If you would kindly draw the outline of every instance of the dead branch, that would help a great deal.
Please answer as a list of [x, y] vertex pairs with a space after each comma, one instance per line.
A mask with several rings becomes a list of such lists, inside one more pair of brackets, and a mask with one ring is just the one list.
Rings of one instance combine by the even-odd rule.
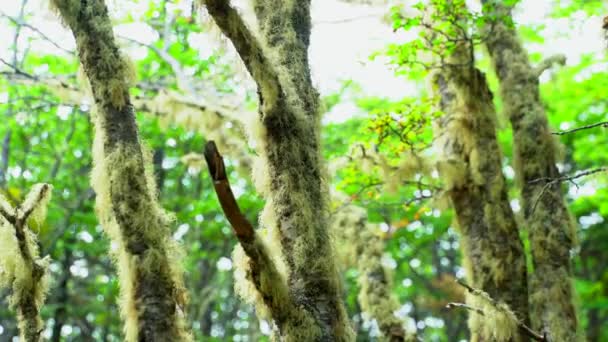
[[230, 187], [229, 181], [227, 177], [223, 159], [218, 150], [214, 141], [209, 141], [205, 147], [204, 154], [208, 167], [210, 175], [213, 181], [215, 190], [219, 201], [226, 216], [233, 228], [237, 237], [241, 243], [252, 243], [255, 233], [254, 228], [241, 211]]

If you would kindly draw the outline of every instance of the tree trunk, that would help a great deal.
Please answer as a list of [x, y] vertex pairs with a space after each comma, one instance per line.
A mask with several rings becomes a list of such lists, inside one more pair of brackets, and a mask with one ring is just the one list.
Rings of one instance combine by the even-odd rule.
[[276, 322], [282, 339], [304, 341], [348, 341], [354, 338], [341, 297], [342, 293], [328, 232], [327, 187], [323, 180], [324, 171], [320, 151], [319, 125], [320, 115], [318, 94], [312, 85], [307, 57], [310, 35], [310, 0], [298, 1], [254, 1], [254, 8], [261, 34], [259, 41], [248, 29], [242, 19], [226, 0], [204, 0], [207, 9], [225, 35], [231, 40], [249, 72], [257, 84], [260, 101], [259, 116], [255, 121], [252, 134], [257, 141], [257, 151], [260, 157], [254, 172], [259, 191], [263, 194], [267, 203], [261, 220], [279, 245], [278, 259], [284, 266], [289, 300], [299, 315], [290, 314], [286, 322]]
[[[525, 255], [515, 219], [507, 195], [507, 189], [502, 171], [502, 154], [497, 141], [495, 130], [495, 112], [491, 94], [484, 74], [474, 67], [474, 59], [469, 45], [461, 42], [441, 70], [431, 75], [432, 85], [443, 115], [436, 122], [438, 136], [435, 143], [440, 154], [438, 168], [446, 184], [447, 193], [455, 210], [456, 222], [461, 234], [461, 244], [468, 278], [473, 287], [483, 290], [496, 300], [506, 303], [524, 323], [528, 321], [527, 279]], [[488, 323], [475, 319], [469, 319], [473, 342], [494, 340], [497, 336], [486, 336], [482, 325]], [[518, 340], [517, 331], [501, 335], [506, 336], [513, 335], [513, 340]]]
[[574, 227], [564, 200], [560, 184], [546, 185], [553, 179], [560, 176], [556, 165], [556, 143], [551, 135], [544, 109], [540, 99], [538, 71], [531, 66], [526, 52], [523, 48], [513, 27], [505, 22], [512, 21], [510, 8], [495, 1], [483, 0], [485, 13], [498, 16], [498, 21], [487, 26], [488, 36], [486, 43], [496, 73], [500, 82], [500, 90], [505, 112], [511, 122], [513, 132], [515, 167], [518, 180], [522, 189], [521, 194], [524, 215], [529, 232], [533, 265], [534, 269], [530, 279], [530, 300], [532, 323], [534, 329], [546, 332], [553, 341], [573, 341], [577, 339], [577, 319], [572, 294], [570, 254], [574, 240]]
[[97, 195], [96, 206], [98, 217], [105, 230], [117, 246], [117, 260], [121, 286], [121, 310], [126, 323], [126, 341], [179, 341], [190, 340], [190, 335], [184, 330], [183, 315], [185, 293], [178, 258], [179, 252], [176, 244], [171, 238], [171, 218], [160, 208], [156, 196], [156, 190], [150, 157], [144, 150], [140, 141], [128, 90], [131, 71], [116, 46], [107, 9], [103, 0], [78, 1], [54, 0], [54, 4], [66, 24], [70, 27], [76, 40], [79, 57], [89, 81], [96, 105], [95, 121], [94, 168], [92, 182]]

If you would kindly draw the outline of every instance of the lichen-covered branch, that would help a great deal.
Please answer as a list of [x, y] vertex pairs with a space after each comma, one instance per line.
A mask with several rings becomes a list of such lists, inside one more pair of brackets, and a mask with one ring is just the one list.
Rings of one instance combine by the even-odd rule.
[[536, 77], [540, 77], [544, 72], [552, 67], [557, 64], [562, 66], [566, 64], [566, 59], [565, 55], [559, 54], [555, 55], [553, 55], [543, 60], [534, 68], [534, 72], [536, 76]]
[[132, 76], [129, 65], [120, 53], [115, 41], [107, 9], [103, 0], [95, 0], [84, 2], [77, 0], [53, 0], [53, 4], [74, 35], [80, 60], [91, 87], [96, 107], [95, 115], [94, 168], [91, 178], [97, 195], [96, 208], [99, 220], [107, 233], [118, 247], [116, 253], [121, 289], [121, 311], [125, 321], [126, 341], [186, 341], [192, 339], [184, 327], [183, 312], [186, 298], [179, 261], [180, 255], [178, 247], [171, 237], [172, 218], [159, 206], [149, 153], [143, 148], [139, 138], [134, 112], [128, 90]]
[[50, 261], [48, 257], [40, 258], [35, 234], [29, 228], [27, 224], [28, 220], [41, 224], [46, 216], [46, 208], [50, 199], [52, 187], [47, 184], [37, 184], [31, 190], [22, 204], [14, 208], [0, 194], [0, 288], [7, 287], [12, 291], [9, 300], [10, 307], [16, 310], [21, 339], [26, 342], [37, 342], [42, 340], [43, 322], [40, 315], [40, 310], [44, 302], [49, 285], [47, 269]]
[[[483, 0], [485, 14], [496, 16], [499, 20], [494, 24], [493, 32], [485, 42], [492, 60], [494, 68], [500, 82], [500, 91], [505, 113], [510, 120], [513, 130], [514, 151], [516, 175], [521, 188], [521, 198], [524, 216], [528, 227], [531, 246], [532, 262], [534, 269], [530, 279], [530, 299], [532, 326], [537, 330], [549, 332], [551, 340], [559, 341], [575, 341], [577, 337], [577, 322], [576, 311], [573, 303], [572, 272], [570, 261], [570, 253], [574, 243], [574, 226], [564, 200], [560, 184], [553, 184], [547, 187], [548, 179], [556, 179], [560, 177], [556, 164], [556, 143], [552, 137], [543, 105], [540, 98], [538, 72], [533, 68], [513, 26], [505, 23], [507, 18], [511, 18], [511, 9], [499, 1]], [[546, 179], [542, 182], [531, 182], [538, 179]]]
[[225, 35], [230, 39], [258, 86], [260, 115], [252, 120], [250, 134], [255, 143], [258, 156], [254, 166], [254, 180], [258, 189], [266, 198], [266, 206], [262, 215], [262, 222], [274, 240], [280, 245], [277, 257], [284, 264], [289, 295], [296, 308], [305, 313], [307, 322], [314, 322], [305, 329], [301, 326], [294, 332], [281, 332], [283, 338], [312, 341], [349, 341], [354, 336], [342, 301], [340, 281], [336, 267], [328, 231], [327, 186], [324, 181], [319, 138], [320, 116], [318, 94], [312, 86], [306, 54], [310, 35], [310, 1], [269, 1], [262, 5], [272, 7], [272, 12], [258, 19], [261, 29], [261, 38], [256, 39], [226, 0], [204, 0], [207, 9]]
[[[506, 182], [502, 170], [502, 154], [496, 136], [495, 111], [491, 93], [485, 75], [474, 66], [474, 57], [470, 43], [460, 42], [455, 48], [452, 54], [445, 57], [446, 66], [431, 75], [431, 87], [443, 115], [436, 120], [437, 137], [435, 143], [439, 153], [438, 169], [445, 186], [445, 190], [454, 209], [456, 222], [460, 232], [467, 276], [472, 284], [507, 304], [527, 323], [528, 319], [527, 277], [525, 256], [517, 225], [508, 199]], [[469, 325], [475, 340], [490, 338], [471, 320]]]
[[360, 288], [358, 298], [362, 311], [378, 323], [382, 336], [382, 341], [399, 342], [417, 341], [415, 332], [407, 331], [404, 326], [404, 321], [396, 316], [395, 312], [399, 310], [400, 305], [392, 291], [393, 287], [392, 277], [382, 264], [382, 259], [384, 252], [384, 243], [379, 235], [373, 233], [373, 226], [367, 222], [367, 214], [364, 209], [349, 205], [332, 215], [332, 232], [341, 243], [343, 259], [354, 262], [354, 265], [346, 265], [358, 268], [359, 274], [357, 281]]

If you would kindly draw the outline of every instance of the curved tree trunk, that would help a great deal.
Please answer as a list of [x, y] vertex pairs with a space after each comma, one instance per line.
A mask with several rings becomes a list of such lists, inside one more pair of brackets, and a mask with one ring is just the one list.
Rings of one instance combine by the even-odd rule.
[[565, 203], [560, 184], [547, 185], [551, 180], [560, 176], [556, 164], [555, 142], [550, 132], [545, 111], [540, 99], [538, 80], [539, 71], [532, 67], [514, 28], [506, 23], [512, 21], [510, 8], [495, 1], [483, 0], [486, 13], [498, 16], [498, 22], [487, 27], [488, 37], [486, 44], [500, 83], [500, 90], [505, 112], [512, 123], [516, 174], [522, 190], [521, 195], [522, 206], [529, 233], [534, 270], [530, 279], [530, 300], [532, 323], [534, 329], [546, 332], [553, 341], [573, 341], [577, 339], [577, 322], [576, 311], [573, 303], [572, 274], [570, 259], [570, 254], [574, 241], [573, 223]]
[[126, 341], [179, 341], [190, 340], [190, 335], [185, 330], [182, 316], [185, 294], [178, 258], [179, 253], [176, 245], [171, 238], [171, 219], [159, 206], [150, 158], [144, 150], [139, 139], [134, 112], [128, 92], [130, 75], [129, 66], [120, 54], [115, 42], [107, 9], [103, 0], [78, 1], [52, 0], [64, 22], [70, 27], [76, 40], [79, 57], [90, 84], [96, 105], [95, 122], [94, 168], [92, 182], [97, 195], [96, 206], [99, 219], [105, 230], [116, 245], [122, 298], [121, 307], [125, 323]]

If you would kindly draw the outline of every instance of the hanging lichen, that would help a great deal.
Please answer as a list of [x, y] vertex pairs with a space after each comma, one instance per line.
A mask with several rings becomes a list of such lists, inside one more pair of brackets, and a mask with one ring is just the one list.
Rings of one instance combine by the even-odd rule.
[[[486, 292], [494, 298], [507, 304], [524, 322], [528, 322], [528, 307], [526, 262], [523, 246], [513, 212], [508, 199], [506, 182], [502, 170], [502, 153], [497, 142], [495, 109], [484, 73], [475, 68], [475, 61], [469, 40], [461, 38], [451, 51], [441, 58], [441, 68], [429, 76], [431, 92], [437, 99], [438, 109], [444, 114], [435, 121], [437, 137], [434, 143], [439, 153], [438, 171], [444, 183], [444, 190], [454, 210], [456, 223], [461, 235], [461, 245], [466, 273], [473, 286]], [[470, 325], [471, 330], [474, 334], [480, 329]], [[464, 2], [455, 6], [464, 7]], [[481, 337], [473, 335], [473, 340]]]

